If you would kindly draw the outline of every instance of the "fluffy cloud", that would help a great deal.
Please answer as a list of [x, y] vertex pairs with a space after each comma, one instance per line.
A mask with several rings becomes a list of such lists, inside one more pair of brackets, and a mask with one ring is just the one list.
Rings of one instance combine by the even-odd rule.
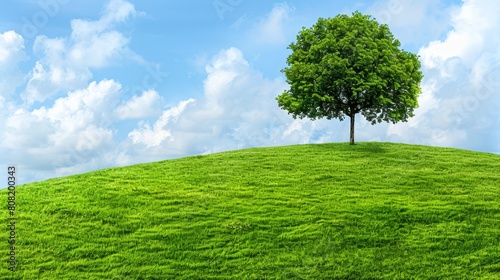
[[34, 45], [34, 52], [42, 57], [31, 72], [26, 88], [22, 95], [25, 100], [30, 104], [36, 101], [43, 101], [62, 90], [72, 90], [83, 87], [92, 76], [91, 69], [104, 67], [109, 65], [115, 60], [132, 52], [127, 49], [128, 39], [112, 28], [117, 24], [137, 14], [132, 4], [121, 0], [112, 0], [106, 7], [103, 15], [98, 21], [91, 21], [76, 19], [71, 22], [72, 32], [70, 38], [49, 38], [45, 36], [37, 36]]
[[14, 31], [7, 31], [0, 35], [0, 61], [3, 67], [8, 63], [14, 64], [18, 62], [22, 56], [24, 57], [23, 51], [24, 47], [24, 41], [21, 35], [18, 34]]
[[189, 99], [182, 101], [176, 106], [164, 111], [161, 117], [152, 124], [141, 122], [138, 128], [129, 133], [129, 158], [140, 159], [144, 161], [156, 160], [183, 155], [208, 153], [254, 146], [264, 146], [282, 143], [282, 130], [291, 120], [284, 111], [279, 110], [274, 99], [286, 86], [282, 80], [268, 80], [250, 66], [239, 49], [232, 48], [221, 51], [215, 55], [206, 67], [207, 76], [204, 82], [204, 96], [197, 100]]
[[[19, 109], [7, 119], [1, 146], [11, 149], [10, 158], [24, 163], [23, 168], [46, 172], [45, 178], [52, 176], [63, 175], [67, 172], [85, 171], [107, 165], [109, 162], [97, 160], [108, 150], [113, 146], [113, 132], [111, 128], [114, 121], [111, 113], [117, 104], [121, 90], [121, 85], [111, 80], [105, 80], [98, 83], [94, 82], [90, 83], [87, 88], [71, 92], [65, 97], [57, 99], [52, 107], [48, 108], [43, 107], [32, 111], [28, 111], [24, 109]], [[30, 161], [22, 160], [28, 158], [32, 159]]]
[[[120, 0], [112, 0], [105, 8], [101, 18], [95, 21], [75, 20], [71, 21], [72, 35], [67, 38], [50, 38], [38, 35], [33, 44], [34, 53], [40, 57], [25, 79], [17, 65], [26, 58], [23, 38], [13, 30], [0, 34], [0, 86], [2, 90], [0, 97], [0, 127], [2, 134], [0, 141], [0, 150], [5, 160], [11, 163], [22, 163], [23, 181], [42, 180], [52, 177], [83, 172], [128, 162], [129, 158], [119, 147], [116, 128], [121, 120], [157, 116], [161, 113], [162, 99], [155, 90], [146, 91], [128, 100], [123, 100], [121, 84], [113, 80], [106, 80], [89, 82], [93, 69], [106, 67], [113, 63], [115, 59], [138, 58], [133, 52], [127, 49], [128, 39], [114, 29], [117, 24], [137, 15], [133, 5], [128, 2]], [[9, 102], [9, 97], [22, 82], [27, 85], [21, 95], [24, 99], [24, 104]], [[34, 101], [47, 101], [45, 106], [38, 108], [32, 108]], [[62, 96], [50, 102], [56, 92], [60, 92]]]
[[433, 41], [426, 47], [421, 49], [419, 53], [425, 66], [432, 68], [438, 68], [444, 64], [448, 59], [456, 57], [460, 58], [468, 67], [472, 66], [485, 51], [494, 51], [499, 42], [500, 37], [497, 32], [500, 21], [497, 16], [500, 9], [500, 2], [489, 0], [466, 0], [463, 5], [452, 17], [453, 30], [448, 33], [445, 41]]
[[72, 34], [72, 39], [79, 42], [91, 43], [96, 36], [102, 34], [115, 24], [125, 21], [131, 17], [135, 16], [138, 13], [135, 9], [134, 5], [126, 1], [120, 0], [111, 0], [106, 6], [102, 17], [96, 21], [90, 21], [79, 19], [71, 20]]
[[388, 24], [391, 29], [397, 38], [407, 45], [419, 46], [432, 40], [438, 39], [442, 35], [449, 30], [450, 14], [456, 7], [442, 1], [436, 0], [423, 0], [419, 1], [405, 0], [384, 0], [376, 3], [367, 9], [367, 13], [376, 18], [378, 22]]
[[158, 92], [154, 90], [144, 91], [141, 96], [134, 96], [129, 100], [114, 111], [119, 119], [130, 119], [145, 118], [149, 117], [156, 116], [160, 113], [161, 109], [162, 99]]
[[253, 40], [262, 44], [279, 44], [285, 42], [286, 36], [285, 32], [286, 30], [285, 25], [290, 18], [290, 15], [293, 13], [294, 9], [289, 6], [285, 3], [275, 5], [269, 14], [264, 18], [259, 21], [252, 31], [253, 36]]
[[[24, 40], [20, 35], [13, 31], [8, 31], [0, 34], [0, 130], [2, 133], [2, 138], [6, 128], [6, 121], [16, 110], [14, 102], [16, 89], [21, 86], [24, 80], [24, 76], [19, 68], [19, 64], [27, 58], [27, 57], [24, 51]], [[7, 160], [8, 158], [9, 149], [0, 145], [0, 152], [3, 160]], [[11, 164], [11, 162], [5, 164]]]
[[500, 110], [500, 50], [498, 46], [500, 42], [500, 35], [498, 31], [500, 23], [496, 16], [500, 13], [500, 4], [492, 0], [466, 0], [461, 7], [452, 14], [453, 29], [448, 33], [445, 39], [431, 42], [427, 46], [420, 49], [419, 53], [423, 65], [425, 77], [423, 87], [424, 92], [420, 100], [421, 106], [416, 113], [416, 117], [406, 124], [391, 125], [387, 133], [394, 135], [401, 141], [434, 145], [459, 147], [476, 150], [500, 151], [498, 133], [500, 126], [497, 115]]
[[163, 112], [162, 116], [157, 120], [152, 128], [147, 124], [141, 124], [141, 127], [129, 133], [129, 137], [131, 138], [134, 144], [140, 143], [145, 145], [148, 148], [159, 146], [165, 140], [174, 141], [174, 138], [171, 133], [167, 130], [167, 126], [172, 121], [176, 121], [177, 119], [185, 109], [188, 104], [194, 102], [194, 99], [189, 99], [189, 100], [180, 102], [178, 106]]
[[15, 91], [24, 81], [24, 76], [19, 68], [19, 63], [27, 59], [24, 49], [24, 40], [21, 35], [18, 34], [14, 31], [8, 31], [0, 34], [0, 109], [5, 101], [5, 97], [10, 97]]

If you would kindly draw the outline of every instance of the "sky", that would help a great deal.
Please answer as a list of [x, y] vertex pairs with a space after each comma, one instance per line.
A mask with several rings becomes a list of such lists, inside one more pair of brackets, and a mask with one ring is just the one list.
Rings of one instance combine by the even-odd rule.
[[341, 1], [201, 0], [182, 1], [156, 0], [141, 1], [137, 0], [5, 0], [0, 12], [0, 166], [16, 165], [19, 184], [107, 168], [245, 148], [332, 142], [349, 142], [349, 125], [348, 121], [295, 119], [279, 108], [275, 98], [289, 87], [282, 71], [291, 52], [288, 48], [302, 27], [311, 27], [320, 17], [327, 18], [356, 11], [372, 15], [377, 21], [388, 25], [403, 49], [419, 54], [424, 76], [418, 109], [408, 122], [371, 125], [359, 115], [356, 121], [356, 141], [394, 142], [458, 148], [500, 154], [500, 2], [496, 0], [424, 0], [420, 1], [402, 0]]

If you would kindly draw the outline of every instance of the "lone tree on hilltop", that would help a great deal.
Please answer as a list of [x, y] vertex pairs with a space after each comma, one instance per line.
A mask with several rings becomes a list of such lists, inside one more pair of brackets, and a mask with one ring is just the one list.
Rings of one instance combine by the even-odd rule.
[[413, 110], [418, 107], [418, 96], [421, 92], [420, 83], [423, 77], [417, 55], [400, 49], [400, 42], [396, 40], [386, 24], [378, 24], [374, 18], [355, 11], [352, 16], [342, 15], [327, 19], [321, 18], [310, 28], [302, 28], [295, 41], [288, 47], [293, 51], [287, 60], [287, 67], [282, 70], [291, 88], [276, 98], [280, 107], [286, 110], [295, 118], [307, 117], [313, 120], [325, 117], [328, 119], [337, 118], [342, 122], [346, 116], [350, 118], [350, 145], [354, 144], [354, 133], [355, 115], [361, 113], [372, 125], [383, 121], [395, 123], [399, 121], [405, 121], [414, 116]]

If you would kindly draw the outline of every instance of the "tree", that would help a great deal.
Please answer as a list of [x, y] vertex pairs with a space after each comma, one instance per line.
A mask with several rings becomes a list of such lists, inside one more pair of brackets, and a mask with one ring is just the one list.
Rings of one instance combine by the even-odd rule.
[[352, 16], [342, 15], [327, 19], [321, 18], [310, 28], [303, 27], [297, 36], [296, 41], [288, 45], [292, 52], [287, 59], [287, 67], [282, 70], [285, 75], [290, 88], [276, 98], [280, 107], [296, 118], [308, 117], [313, 120], [325, 117], [329, 119], [336, 118], [343, 122], [346, 116], [350, 118], [350, 145], [354, 144], [354, 133], [355, 115], [361, 113], [372, 125], [383, 121], [395, 123], [399, 121], [405, 121], [414, 116], [413, 110], [418, 107], [418, 97], [421, 92], [420, 83], [423, 77], [417, 55], [400, 49], [400, 42], [396, 40], [386, 24], [378, 24], [374, 18], [355, 11]]

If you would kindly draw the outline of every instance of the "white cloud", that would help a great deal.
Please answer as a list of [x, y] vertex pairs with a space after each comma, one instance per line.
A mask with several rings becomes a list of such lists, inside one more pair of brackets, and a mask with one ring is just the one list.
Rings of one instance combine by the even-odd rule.
[[206, 67], [207, 77], [204, 82], [204, 97], [197, 100], [190, 99], [180, 102], [178, 106], [165, 111], [159, 119], [152, 125], [142, 122], [139, 127], [129, 134], [130, 142], [130, 158], [148, 161], [184, 155], [207, 153], [253, 146], [270, 145], [280, 142], [280, 127], [284, 127], [290, 119], [278, 107], [274, 99], [285, 87], [284, 82], [280, 80], [266, 80], [258, 71], [254, 70], [244, 58], [242, 52], [235, 48], [220, 51], [215, 55]]
[[[4, 160], [22, 164], [26, 180], [42, 180], [52, 177], [88, 171], [126, 162], [130, 159], [124, 153], [117, 150], [116, 136], [118, 132], [114, 126], [122, 119], [155, 116], [161, 113], [162, 99], [156, 91], [151, 90], [124, 102], [120, 109], [121, 84], [111, 80], [89, 83], [93, 69], [110, 66], [115, 60], [124, 58], [136, 60], [141, 58], [127, 48], [128, 39], [114, 29], [116, 25], [138, 14], [131, 3], [121, 0], [112, 0], [106, 7], [100, 19], [95, 21], [79, 20], [72, 21], [72, 32], [70, 38], [49, 38], [45, 36], [38, 36], [33, 43], [34, 54], [40, 56], [26, 77], [19, 69], [18, 64], [26, 58], [23, 38], [13, 30], [0, 34], [0, 114], [0, 128], [2, 132], [0, 147]], [[26, 103], [20, 105], [9, 101], [9, 96], [22, 83], [27, 85], [21, 95]], [[61, 97], [40, 108], [31, 108], [34, 101], [44, 101], [54, 96], [55, 92], [62, 92]]]
[[447, 38], [443, 41], [433, 41], [428, 46], [421, 49], [419, 53], [421, 55], [424, 66], [432, 68], [438, 67], [444, 63], [448, 58], [458, 57], [470, 66], [475, 62], [484, 50], [498, 45], [499, 41], [498, 30], [499, 22], [497, 14], [500, 9], [500, 2], [492, 0], [466, 0], [463, 5], [452, 17], [453, 30], [447, 34]]
[[394, 34], [403, 44], [419, 46], [432, 40], [435, 40], [450, 29], [450, 13], [455, 7], [438, 0], [423, 0], [419, 1], [407, 0], [384, 0], [377, 2], [367, 9], [367, 13], [376, 18], [378, 22], [388, 24]]
[[141, 96], [134, 96], [124, 104], [117, 108], [115, 111], [119, 119], [125, 119], [144, 118], [156, 116], [161, 112], [162, 99], [156, 90], [148, 90], [143, 92]]
[[[3, 136], [7, 123], [6, 121], [15, 111], [17, 109], [14, 102], [15, 98], [16, 89], [21, 86], [24, 81], [24, 75], [18, 65], [23, 61], [27, 59], [24, 49], [24, 41], [22, 36], [13, 31], [8, 31], [0, 34], [0, 130]], [[0, 144], [0, 149], [3, 159], [6, 159], [6, 155], [8, 154], [8, 150], [6, 150]]]
[[129, 2], [122, 0], [111, 0], [107, 5], [105, 9], [105, 15], [102, 20], [106, 23], [110, 23], [121, 22], [125, 21], [132, 16], [135, 16], [139, 13], [135, 9], [134, 5]]
[[19, 67], [19, 63], [27, 59], [24, 49], [24, 40], [21, 35], [18, 34], [14, 31], [7, 31], [0, 34], [0, 100], [5, 101], [5, 97], [9, 97], [14, 94], [16, 89], [24, 82], [24, 76]]
[[42, 56], [31, 72], [26, 88], [22, 95], [29, 105], [38, 100], [42, 102], [62, 90], [72, 90], [83, 87], [92, 77], [91, 69], [106, 67], [119, 58], [135, 56], [127, 47], [129, 41], [124, 35], [111, 29], [117, 24], [137, 14], [133, 5], [128, 2], [120, 0], [113, 0], [106, 6], [104, 14], [97, 22], [78, 19], [71, 21], [72, 32], [70, 38], [49, 38], [45, 36], [37, 36], [34, 45], [34, 52]]
[[90, 83], [87, 88], [70, 92], [66, 97], [57, 99], [52, 107], [48, 108], [44, 107], [30, 111], [19, 109], [7, 119], [3, 136], [0, 146], [11, 150], [9, 157], [13, 159], [23, 158], [24, 168], [46, 172], [44, 178], [68, 174], [67, 172], [86, 171], [108, 165], [110, 162], [96, 160], [112, 151], [114, 131], [110, 128], [114, 121], [112, 113], [118, 102], [121, 89], [121, 85], [111, 80], [105, 80], [98, 83], [94, 82]]
[[129, 133], [129, 136], [132, 140], [134, 144], [144, 144], [148, 148], [156, 147], [162, 144], [164, 140], [174, 141], [175, 139], [171, 133], [168, 129], [167, 125], [173, 121], [176, 121], [177, 119], [185, 109], [187, 105], [195, 101], [194, 99], [190, 99], [185, 101], [180, 102], [178, 106], [163, 112], [162, 116], [157, 120], [152, 128], [147, 124], [141, 123], [141, 127]]
[[444, 40], [431, 42], [419, 51], [424, 71], [423, 94], [420, 99], [420, 107], [416, 112], [416, 116], [408, 123], [389, 126], [388, 134], [397, 136], [398, 141], [435, 145], [459, 147], [467, 149], [491, 151], [499, 150], [498, 145], [499, 141], [497, 132], [500, 128], [498, 112], [500, 112], [500, 50], [498, 46], [500, 42], [500, 35], [498, 31], [500, 23], [496, 16], [500, 13], [500, 5], [497, 1], [481, 0], [466, 0], [460, 8], [451, 15], [453, 27]]
[[111, 0], [104, 9], [104, 12], [100, 19], [96, 21], [90, 21], [79, 19], [75, 19], [71, 21], [72, 32], [71, 36], [74, 41], [89, 41], [99, 34], [103, 33], [113, 27], [115, 24], [123, 22], [137, 15], [138, 13], [135, 9], [134, 5], [124, 0]]
[[252, 39], [259, 43], [264, 44], [279, 44], [284, 43], [286, 38], [285, 29], [285, 25], [290, 19], [291, 14], [293, 13], [294, 9], [285, 3], [275, 5], [269, 14], [258, 22], [251, 32], [252, 36]]
[[11, 60], [16, 61], [16, 57], [23, 51], [24, 47], [24, 41], [21, 35], [18, 34], [14, 31], [7, 31], [0, 35], [0, 62], [3, 64]]

